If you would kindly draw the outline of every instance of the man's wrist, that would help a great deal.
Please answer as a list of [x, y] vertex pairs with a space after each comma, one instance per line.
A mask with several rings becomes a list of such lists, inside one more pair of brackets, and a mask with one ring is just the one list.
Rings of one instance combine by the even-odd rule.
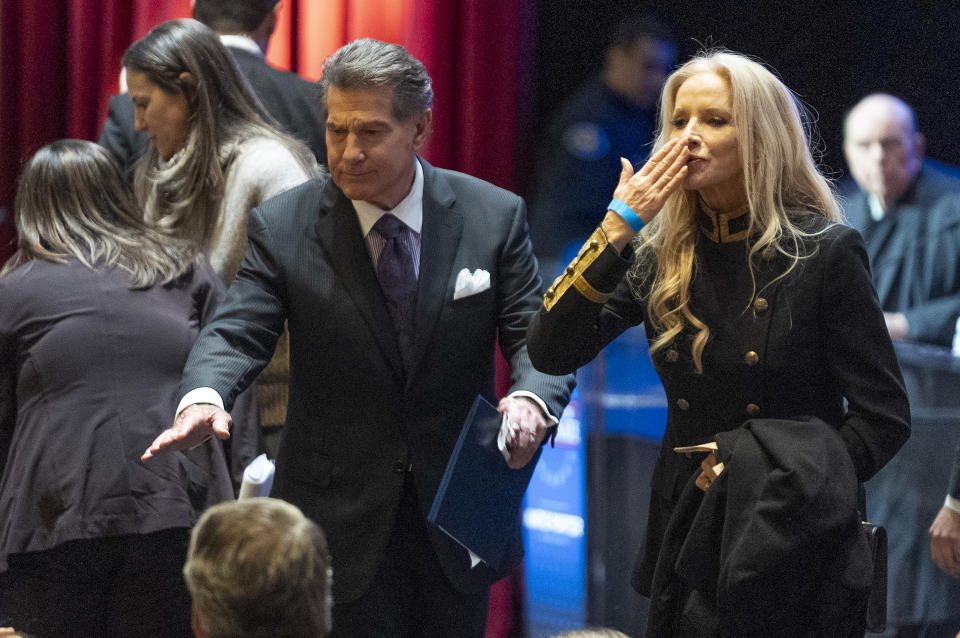
[[517, 390], [507, 395], [507, 398], [525, 398], [536, 404], [540, 409], [550, 425], [556, 425], [559, 421], [559, 419], [551, 414], [544, 401], [537, 395], [531, 392], [523, 390]]
[[200, 387], [187, 392], [180, 401], [175, 412], [175, 419], [187, 407], [196, 404], [208, 404], [216, 406], [220, 409], [224, 409], [224, 405], [221, 395], [215, 390], [208, 387]]
[[948, 494], [945, 499], [944, 506], [956, 513], [960, 516], [960, 499], [955, 498]]

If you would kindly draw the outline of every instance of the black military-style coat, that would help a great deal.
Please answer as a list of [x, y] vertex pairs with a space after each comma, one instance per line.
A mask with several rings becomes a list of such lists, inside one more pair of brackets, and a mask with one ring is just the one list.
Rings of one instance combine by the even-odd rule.
[[[909, 435], [909, 408], [900, 371], [871, 280], [868, 261], [859, 233], [814, 214], [799, 214], [795, 221], [810, 236], [801, 248], [803, 258], [782, 278], [791, 261], [781, 254], [767, 260], [754, 256], [751, 269], [746, 214], [736, 217], [702, 215], [696, 246], [696, 267], [691, 289], [691, 309], [712, 331], [703, 354], [703, 371], [698, 373], [691, 356], [692, 331], [652, 355], [668, 399], [668, 419], [661, 454], [654, 472], [647, 538], [634, 573], [634, 587], [647, 596], [656, 559], [672, 509], [687, 479], [699, 469], [699, 459], [674, 453], [671, 448], [711, 441], [716, 433], [732, 430], [751, 418], [790, 419], [805, 416], [818, 417], [839, 430], [860, 482], [867, 480], [895, 454]], [[538, 369], [553, 374], [569, 372], [590, 361], [604, 346], [629, 327], [643, 322], [651, 344], [657, 332], [648, 319], [644, 278], [634, 278], [635, 294], [626, 275], [632, 263], [632, 248], [619, 255], [598, 228], [566, 272], [547, 290], [544, 307], [530, 324], [527, 343], [532, 362]]]

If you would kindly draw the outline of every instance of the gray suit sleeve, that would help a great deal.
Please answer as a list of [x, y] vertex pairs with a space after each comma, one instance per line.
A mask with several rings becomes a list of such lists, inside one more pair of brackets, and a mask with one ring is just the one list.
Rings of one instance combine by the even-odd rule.
[[956, 450], [949, 484], [948, 495], [956, 499], [960, 499], [960, 446], [958, 446]]
[[511, 392], [522, 390], [529, 391], [541, 398], [554, 416], [559, 417], [568, 400], [575, 383], [574, 374], [555, 376], [544, 374], [533, 367], [527, 351], [526, 332], [528, 324], [541, 305], [541, 281], [529, 238], [525, 206], [522, 199], [518, 200], [509, 234], [501, 259], [501, 272], [505, 278], [501, 286], [502, 298], [498, 300], [499, 309], [498, 328], [501, 351], [509, 363], [511, 374]]
[[181, 395], [197, 387], [211, 387], [223, 397], [225, 409], [230, 410], [239, 393], [248, 387], [271, 359], [278, 339], [283, 330], [285, 315], [280, 268], [274, 256], [278, 248], [272, 244], [270, 233], [259, 208], [252, 210], [248, 223], [248, 251], [235, 280], [229, 287], [225, 300], [218, 308], [211, 322], [203, 329], [188, 358], [181, 383]]

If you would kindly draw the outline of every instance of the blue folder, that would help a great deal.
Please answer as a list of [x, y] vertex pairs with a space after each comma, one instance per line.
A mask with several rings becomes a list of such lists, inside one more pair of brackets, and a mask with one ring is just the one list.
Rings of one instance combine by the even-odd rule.
[[521, 507], [523, 497], [541, 451], [538, 449], [533, 459], [523, 468], [514, 470], [509, 467], [497, 445], [497, 439], [503, 415], [482, 396], [478, 395], [466, 419], [449, 461], [428, 515], [428, 521], [483, 560], [494, 571], [505, 574], [512, 569], [522, 556], [516, 552], [520, 537]]

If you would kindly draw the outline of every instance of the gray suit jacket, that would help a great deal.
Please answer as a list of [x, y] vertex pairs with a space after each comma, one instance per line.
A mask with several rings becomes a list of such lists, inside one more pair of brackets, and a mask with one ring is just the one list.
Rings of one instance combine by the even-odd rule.
[[[416, 326], [410, 372], [406, 372], [387, 308], [351, 202], [328, 177], [320, 177], [265, 202], [252, 212], [248, 225], [249, 247], [244, 263], [211, 325], [202, 333], [186, 365], [181, 391], [206, 386], [218, 390], [228, 406], [268, 362], [285, 319], [290, 330], [290, 400], [285, 437], [279, 449], [273, 495], [294, 502], [325, 529], [333, 558], [336, 601], [347, 602], [360, 596], [369, 586], [385, 550], [395, 520], [405, 477], [402, 468], [410, 468], [423, 513], [428, 510], [468, 409], [478, 393], [494, 401], [495, 347], [498, 343], [511, 368], [511, 390], [526, 389], [542, 397], [553, 414], [559, 415], [574, 384], [572, 375], [553, 377], [533, 370], [526, 351], [525, 332], [528, 321], [540, 306], [540, 281], [528, 236], [523, 199], [470, 176], [434, 168], [422, 161], [424, 176], [422, 244]], [[467, 552], [433, 529], [430, 538], [448, 578], [462, 591], [475, 591], [504, 576], [481, 565], [471, 570]], [[490, 274], [490, 289], [454, 301], [454, 286], [459, 270], [485, 268]], [[519, 521], [508, 542], [516, 564], [522, 555]]]
[[903, 313], [907, 317], [911, 339], [947, 347], [951, 345], [956, 320], [960, 312], [960, 179], [937, 162], [926, 160], [914, 183], [879, 223], [870, 218], [867, 196], [862, 190], [849, 195], [844, 204], [845, 213], [851, 225], [862, 233], [869, 258], [873, 279], [883, 311]]

